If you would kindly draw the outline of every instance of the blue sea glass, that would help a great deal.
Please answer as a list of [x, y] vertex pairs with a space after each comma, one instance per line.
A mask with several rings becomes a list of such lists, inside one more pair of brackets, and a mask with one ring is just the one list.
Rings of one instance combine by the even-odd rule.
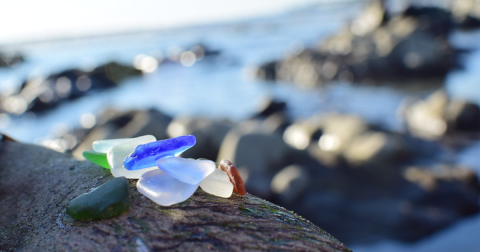
[[195, 136], [191, 135], [187, 135], [174, 138], [152, 142], [137, 146], [134, 152], [124, 160], [124, 167], [129, 170], [136, 170], [156, 166], [156, 161], [161, 158], [166, 157], [174, 156], [179, 154], [190, 148], [195, 145], [196, 141]]

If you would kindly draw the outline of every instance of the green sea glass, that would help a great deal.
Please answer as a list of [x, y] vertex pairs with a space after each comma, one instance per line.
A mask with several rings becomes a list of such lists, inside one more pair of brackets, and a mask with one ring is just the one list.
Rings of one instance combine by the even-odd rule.
[[107, 155], [108, 154], [94, 151], [85, 151], [84, 150], [83, 155], [87, 160], [96, 164], [104, 168], [109, 169], [110, 169], [110, 166], [107, 160]]

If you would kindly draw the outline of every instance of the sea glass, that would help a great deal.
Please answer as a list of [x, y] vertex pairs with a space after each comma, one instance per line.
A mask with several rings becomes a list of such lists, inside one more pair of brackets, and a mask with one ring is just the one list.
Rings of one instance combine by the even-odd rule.
[[136, 147], [133, 153], [125, 159], [124, 164], [125, 168], [129, 170], [136, 170], [154, 166], [156, 165], [156, 161], [161, 158], [178, 155], [196, 144], [196, 140], [195, 136], [191, 135], [187, 135], [174, 138], [152, 142], [145, 144], [140, 145]]
[[112, 175], [116, 177], [124, 176], [130, 179], [138, 179], [144, 173], [150, 170], [158, 169], [155, 166], [140, 170], [133, 171], [125, 169], [123, 163], [126, 157], [130, 155], [135, 149], [139, 144], [145, 144], [156, 140], [155, 136], [149, 135], [141, 136], [111, 147], [107, 153], [107, 159], [109, 164], [111, 168]]
[[232, 195], [234, 186], [233, 185], [230, 181], [228, 175], [224, 172], [218, 169], [214, 169], [216, 170], [213, 172], [203, 180], [200, 184], [200, 186], [204, 192], [220, 197], [227, 198], [228, 198]]
[[240, 195], [246, 195], [246, 192], [244, 184], [239, 172], [238, 171], [231, 161], [230, 161], [226, 159], [222, 159], [219, 165], [219, 167], [222, 171], [226, 172], [230, 180], [234, 187], [234, 192], [238, 193]]
[[182, 202], [189, 198], [196, 190], [198, 188], [198, 184], [195, 185], [182, 182], [178, 180], [161, 170], [155, 169], [156, 170], [149, 171], [143, 174], [137, 183], [137, 190], [144, 195], [156, 203], [163, 206], [168, 206]]
[[107, 153], [110, 148], [114, 146], [125, 142], [134, 139], [132, 138], [122, 138], [118, 139], [114, 139], [102, 140], [94, 141], [92, 145], [93, 150], [97, 152], [106, 153]]
[[110, 169], [110, 165], [108, 163], [106, 155], [108, 154], [94, 151], [84, 151], [83, 154], [84, 158], [87, 160], [100, 166], [107, 169]]
[[215, 162], [208, 160], [200, 160], [190, 159], [175, 157], [165, 157], [167, 158], [162, 158], [157, 161], [158, 168], [175, 178], [185, 183], [194, 184], [192, 185], [198, 184], [215, 170]]

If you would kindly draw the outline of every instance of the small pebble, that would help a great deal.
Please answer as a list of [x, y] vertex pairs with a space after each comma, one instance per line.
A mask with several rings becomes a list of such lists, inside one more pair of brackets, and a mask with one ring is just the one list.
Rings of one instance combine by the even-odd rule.
[[219, 165], [219, 167], [222, 171], [226, 172], [230, 180], [234, 187], [233, 191], [243, 196], [246, 195], [246, 192], [243, 181], [238, 171], [231, 161], [230, 161], [226, 159], [222, 159]]

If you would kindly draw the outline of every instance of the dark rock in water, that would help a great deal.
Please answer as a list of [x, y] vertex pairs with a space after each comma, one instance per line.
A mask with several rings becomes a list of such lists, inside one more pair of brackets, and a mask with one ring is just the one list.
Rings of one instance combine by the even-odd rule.
[[337, 34], [324, 40], [318, 48], [306, 49], [299, 53], [291, 55], [281, 61], [266, 63], [257, 70], [257, 77], [267, 80], [277, 80], [295, 83], [300, 86], [309, 88], [321, 85], [336, 80], [360, 83], [366, 83], [396, 80], [408, 80], [420, 78], [443, 78], [449, 70], [460, 67], [458, 56], [461, 50], [455, 49], [449, 42], [447, 38], [453, 28], [453, 21], [450, 13], [442, 9], [431, 7], [410, 7], [404, 12], [394, 16], [387, 14], [380, 0], [373, 3], [360, 18]]
[[211, 160], [217, 160], [219, 149], [225, 137], [233, 126], [233, 123], [226, 121], [214, 121], [204, 118], [199, 118], [177, 117], [169, 124], [167, 130], [169, 137], [176, 137], [184, 135], [195, 135], [197, 139], [197, 145], [202, 147], [192, 148], [186, 151], [182, 156], [185, 157], [198, 159], [199, 158], [205, 158]]
[[8, 51], [4, 52], [0, 51], [0, 67], [10, 67], [20, 63], [24, 61], [24, 59], [22, 55], [20, 53], [16, 52], [10, 52]]
[[69, 156], [36, 146], [7, 141], [0, 144], [0, 213], [0, 250], [5, 251], [116, 251], [120, 249], [138, 251], [176, 250], [183, 251], [323, 251], [333, 252], [350, 251], [347, 247], [327, 233], [303, 218], [274, 204], [249, 194], [225, 199], [209, 195], [199, 190], [187, 201], [171, 207], [161, 207], [139, 193], [136, 189], [132, 180], [128, 189], [132, 203], [129, 211], [123, 214], [106, 220], [78, 223], [64, 213], [70, 199], [93, 187], [112, 179], [108, 171], [91, 163], [76, 161]]
[[471, 132], [480, 132], [480, 108], [477, 104], [457, 99], [451, 98], [443, 89], [435, 92], [423, 100], [416, 100], [409, 97], [403, 104], [399, 110], [406, 124], [411, 132], [421, 137], [429, 139], [437, 139], [450, 134], [466, 133]]
[[146, 135], [152, 135], [159, 139], [165, 139], [169, 138], [167, 134], [166, 130], [172, 119], [171, 117], [155, 109], [143, 110], [118, 111], [114, 109], [106, 109], [96, 117], [96, 124], [93, 128], [85, 129], [80, 128], [67, 133], [62, 137], [63, 139], [73, 137], [75, 140], [75, 145], [68, 146], [68, 148], [64, 150], [73, 150], [73, 154], [76, 158], [83, 159], [82, 156], [83, 151], [90, 150], [93, 142], [97, 140], [120, 138], [131, 138]]
[[[8, 113], [17, 114], [21, 114], [27, 111], [40, 112], [53, 108], [66, 101], [75, 99], [84, 96], [93, 92], [117, 86], [125, 79], [132, 76], [137, 76], [142, 74], [142, 72], [132, 67], [113, 62], [109, 62], [90, 71], [86, 71], [75, 69], [71, 69], [55, 74], [53, 74], [44, 79], [34, 79], [25, 81], [17, 92], [8, 97], [3, 97], [1, 104], [3, 109]], [[15, 106], [11, 105], [13, 101], [12, 99], [16, 100]]]
[[279, 112], [285, 112], [287, 107], [287, 104], [283, 101], [278, 101], [274, 99], [270, 98], [265, 100], [264, 99], [263, 103], [256, 114], [251, 117], [252, 118], [265, 118]]
[[80, 220], [99, 219], [104, 219], [113, 217], [119, 215], [128, 210], [131, 204], [129, 196], [129, 187], [128, 180], [124, 177], [117, 178], [114, 178], [90, 192], [81, 195], [70, 201], [66, 211], [72, 218]]

